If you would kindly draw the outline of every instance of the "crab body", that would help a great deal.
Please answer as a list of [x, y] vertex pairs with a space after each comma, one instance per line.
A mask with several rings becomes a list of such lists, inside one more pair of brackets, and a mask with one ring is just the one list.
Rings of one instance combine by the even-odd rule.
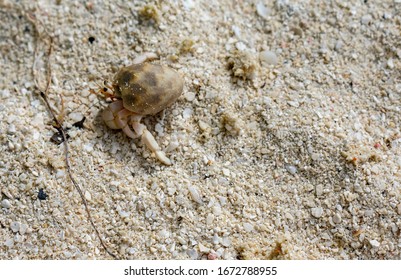
[[113, 86], [116, 97], [122, 99], [125, 108], [137, 114], [144, 115], [153, 115], [159, 112], [174, 103], [181, 94], [183, 89], [183, 80], [176, 71], [166, 66], [147, 63], [141, 63], [122, 68], [115, 77]]
[[115, 76], [112, 89], [113, 93], [112, 97], [116, 100], [105, 109], [102, 114], [102, 118], [109, 127], [113, 129], [121, 129], [131, 138], [141, 137], [146, 146], [155, 153], [156, 157], [163, 163], [171, 166], [171, 162], [166, 156], [157, 143], [152, 135], [140, 121], [143, 116], [156, 114], [175, 102], [182, 93], [184, 83], [182, 77], [174, 70], [166, 66], [147, 63], [144, 61], [158, 57], [150, 53], [142, 56], [136, 59], [133, 65], [121, 68]]

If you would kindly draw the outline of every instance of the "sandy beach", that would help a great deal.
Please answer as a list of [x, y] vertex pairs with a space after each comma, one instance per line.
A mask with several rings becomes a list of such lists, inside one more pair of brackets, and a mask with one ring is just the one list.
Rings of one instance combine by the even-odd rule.
[[[207, 1], [203, 0], [145, 1], [0, 0], [0, 152], [0, 259], [113, 259], [105, 250], [89, 220], [83, 201], [70, 179], [66, 166], [64, 143], [50, 140], [58, 131], [40, 93], [45, 91], [50, 64], [50, 86], [47, 92], [47, 99], [67, 134], [71, 173], [82, 190], [94, 223], [106, 247], [120, 259], [401, 259], [401, 0], [371, 1], [299, 1], [291, 0]], [[163, 165], [140, 139], [130, 139], [120, 130], [111, 130], [102, 120], [101, 113], [108, 105], [108, 100], [94, 92], [111, 82], [120, 68], [131, 64], [135, 58], [149, 51], [159, 57], [151, 63], [169, 66], [184, 78], [184, 91], [176, 102], [157, 115], [144, 117], [142, 121], [172, 162], [171, 166]]]

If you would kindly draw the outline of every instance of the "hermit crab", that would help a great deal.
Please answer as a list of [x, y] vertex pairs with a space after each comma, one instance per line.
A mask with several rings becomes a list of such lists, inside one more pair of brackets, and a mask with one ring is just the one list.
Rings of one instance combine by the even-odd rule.
[[102, 93], [114, 100], [102, 113], [102, 117], [107, 126], [113, 129], [122, 129], [127, 136], [131, 138], [136, 138], [140, 137], [145, 145], [155, 154], [156, 158], [166, 165], [172, 165], [170, 160], [161, 149], [153, 136], [144, 125], [140, 123], [141, 118], [147, 115], [154, 115], [174, 103], [181, 94], [183, 90], [184, 81], [180, 74], [171, 68], [166, 66], [149, 63], [149, 61], [157, 58], [157, 55], [152, 53], [146, 53], [134, 59], [132, 65], [120, 69], [115, 76], [111, 87], [107, 86], [102, 90]]

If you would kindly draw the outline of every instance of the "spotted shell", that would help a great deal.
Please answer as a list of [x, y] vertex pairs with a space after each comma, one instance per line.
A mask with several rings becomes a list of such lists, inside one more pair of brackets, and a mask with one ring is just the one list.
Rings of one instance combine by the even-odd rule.
[[161, 111], [176, 101], [183, 91], [183, 79], [178, 72], [166, 66], [159, 65], [148, 63], [141, 63], [122, 68], [119, 71], [116, 75], [113, 82], [114, 92], [117, 98], [122, 98], [124, 107], [128, 110], [141, 115], [153, 115]]

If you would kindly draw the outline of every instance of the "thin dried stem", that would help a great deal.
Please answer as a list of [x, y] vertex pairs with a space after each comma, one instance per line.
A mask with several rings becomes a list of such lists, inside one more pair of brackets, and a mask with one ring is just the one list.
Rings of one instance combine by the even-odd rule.
[[[49, 102], [47, 97], [51, 83], [51, 62], [50, 58], [53, 50], [53, 39], [45, 30], [44, 32], [48, 36], [49, 44], [49, 49], [46, 55], [47, 57], [47, 63], [46, 67], [47, 75], [46, 85], [44, 91], [40, 91], [40, 94], [44, 101], [53, 119], [56, 128], [61, 132], [62, 138], [64, 144], [65, 152], [65, 162], [68, 175], [75, 188], [79, 194], [84, 205], [87, 215], [88, 219], [98, 238], [101, 244], [104, 249], [109, 255], [115, 259], [119, 259], [116, 254], [112, 253], [108, 248], [101, 237], [99, 232], [92, 218], [90, 210], [86, 199], [81, 188], [76, 181], [73, 175], [70, 163], [69, 156], [69, 150], [66, 133], [62, 126], [62, 119], [59, 115], [57, 118]], [[35, 82], [36, 87], [41, 90], [37, 76], [36, 64], [39, 58], [38, 51], [38, 44], [36, 44], [35, 49], [35, 56], [33, 65], [32, 70]], [[42, 34], [38, 31], [37, 21], [32, 14], [26, 14], [26, 16], [35, 28], [36, 33], [38, 39], [43, 39]]]

